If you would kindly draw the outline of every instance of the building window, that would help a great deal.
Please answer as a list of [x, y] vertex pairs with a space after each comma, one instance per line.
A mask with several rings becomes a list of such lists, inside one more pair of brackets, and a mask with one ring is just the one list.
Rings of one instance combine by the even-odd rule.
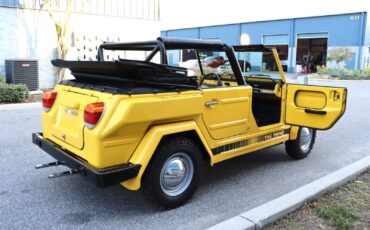
[[[160, 0], [75, 0], [73, 7], [73, 12], [78, 13], [97, 14], [95, 15], [115, 16], [129, 18], [134, 18], [154, 20], [160, 20], [160, 15], [159, 10], [160, 4]], [[37, 9], [41, 9], [43, 5], [43, 0], [0, 0], [0, 7], [11, 7], [18, 8]], [[59, 0], [52, 10], [59, 11], [64, 11], [66, 8], [66, 0]]]
[[276, 48], [279, 55], [279, 59], [282, 60], [288, 60], [288, 45], [269, 45], [266, 47], [272, 47]]
[[98, 14], [98, 0], [90, 0], [90, 13], [93, 14]]

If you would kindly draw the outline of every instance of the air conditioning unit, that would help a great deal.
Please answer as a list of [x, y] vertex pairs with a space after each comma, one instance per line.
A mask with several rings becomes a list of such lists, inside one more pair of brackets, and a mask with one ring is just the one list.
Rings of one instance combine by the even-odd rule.
[[18, 59], [14, 60], [5, 60], [5, 67], [6, 83], [23, 84], [25, 84], [31, 92], [32, 91], [36, 90], [39, 88], [38, 65], [38, 61], [36, 60]]

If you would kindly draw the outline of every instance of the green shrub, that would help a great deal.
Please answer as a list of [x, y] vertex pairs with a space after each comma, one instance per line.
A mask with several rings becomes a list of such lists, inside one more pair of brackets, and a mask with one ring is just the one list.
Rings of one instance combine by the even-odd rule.
[[5, 76], [0, 74], [0, 84], [4, 84], [5, 82]]
[[366, 79], [370, 78], [370, 68], [367, 69], [366, 67], [364, 70], [364, 74], [361, 74], [361, 71], [357, 69], [353, 70], [349, 70], [345, 68], [329, 68], [322, 66], [323, 67], [318, 66], [317, 68], [317, 72], [321, 77], [324, 75], [329, 76], [329, 78], [341, 79], [345, 80], [356, 79]]
[[29, 94], [28, 88], [23, 84], [0, 84], [0, 103], [13, 103], [22, 102], [26, 100], [28, 98]]
[[370, 67], [366, 67], [365, 69], [364, 67], [364, 71], [363, 69], [365, 77], [370, 77]]
[[356, 78], [361, 78], [362, 76], [361, 71], [357, 69], [356, 68], [353, 72], [353, 77]]
[[328, 72], [328, 68], [324, 66], [317, 66], [317, 73], [320, 74], [327, 74]]
[[330, 69], [333, 71], [329, 73], [332, 77], [336, 78], [345, 79], [350, 79], [354, 77], [354, 75], [353, 71], [349, 70], [345, 68], [340, 68], [336, 69]]

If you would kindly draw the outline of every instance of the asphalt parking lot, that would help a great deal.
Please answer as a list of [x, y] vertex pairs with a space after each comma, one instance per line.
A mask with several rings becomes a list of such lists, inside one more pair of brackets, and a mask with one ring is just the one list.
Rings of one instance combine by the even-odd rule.
[[324, 81], [310, 81], [311, 84], [346, 86], [349, 91], [346, 113], [332, 130], [318, 132], [315, 146], [308, 158], [300, 161], [291, 160], [287, 155], [282, 145], [234, 159], [205, 170], [201, 185], [192, 200], [184, 206], [173, 210], [163, 210], [150, 203], [142, 192], [133, 192], [126, 190], [119, 185], [103, 189], [97, 188], [79, 175], [75, 175], [51, 180], [47, 179], [48, 174], [63, 171], [63, 167], [34, 170], [36, 164], [49, 162], [54, 160], [31, 143], [31, 133], [41, 130], [41, 109], [33, 109], [2, 111], [0, 106], [0, 178], [0, 217], [1, 229], [33, 229], [37, 228], [64, 229], [190, 229], [203, 229], [257, 206], [328, 174], [370, 154], [370, 118], [369, 81], [328, 82]]

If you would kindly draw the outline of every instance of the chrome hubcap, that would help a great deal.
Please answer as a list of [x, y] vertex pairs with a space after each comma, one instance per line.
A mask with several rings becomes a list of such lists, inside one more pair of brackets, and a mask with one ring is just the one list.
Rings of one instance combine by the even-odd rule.
[[193, 176], [194, 170], [193, 163], [191, 159], [187, 154], [183, 153], [176, 153], [169, 158], [162, 167], [160, 175], [160, 184], [163, 192], [170, 196], [176, 196], [184, 192], [190, 184]]
[[163, 183], [167, 186], [172, 187], [176, 186], [184, 179], [185, 173], [185, 167], [183, 161], [179, 159], [175, 159], [170, 162], [169, 163], [165, 169], [163, 180]]
[[312, 130], [306, 127], [302, 127], [301, 129], [300, 138], [300, 146], [303, 151], [307, 151], [309, 149], [312, 139]]

